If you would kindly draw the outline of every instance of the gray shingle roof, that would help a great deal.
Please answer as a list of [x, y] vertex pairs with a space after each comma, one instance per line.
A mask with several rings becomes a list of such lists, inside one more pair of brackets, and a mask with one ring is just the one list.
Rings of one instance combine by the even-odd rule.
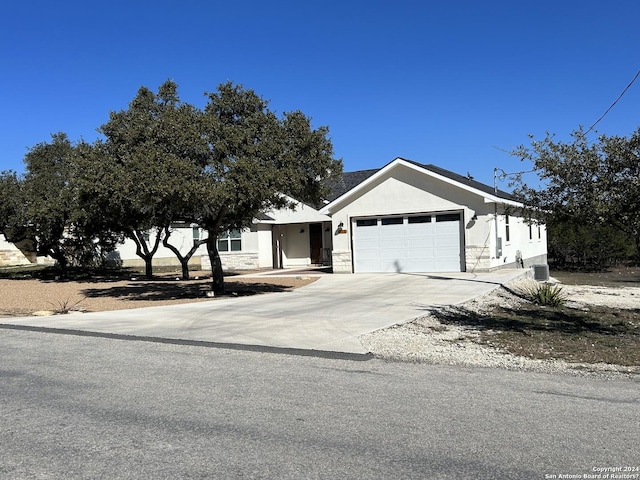
[[263, 213], [259, 213], [256, 218], [257, 220], [264, 221], [272, 221], [275, 220], [271, 217]]
[[325, 200], [331, 202], [338, 198], [370, 177], [381, 169], [371, 169], [369, 170], [363, 170], [351, 172], [345, 172], [338, 178], [328, 182], [330, 189], [330, 193]]

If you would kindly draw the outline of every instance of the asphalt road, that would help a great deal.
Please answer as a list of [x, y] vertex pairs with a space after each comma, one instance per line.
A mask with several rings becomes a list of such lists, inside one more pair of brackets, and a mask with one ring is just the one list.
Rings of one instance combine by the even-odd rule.
[[543, 479], [562, 474], [596, 474], [596, 468], [640, 467], [640, 382], [635, 380], [561, 376], [487, 369], [474, 369], [324, 358], [0, 329], [0, 478], [95, 479], [165, 478], [382, 479]]

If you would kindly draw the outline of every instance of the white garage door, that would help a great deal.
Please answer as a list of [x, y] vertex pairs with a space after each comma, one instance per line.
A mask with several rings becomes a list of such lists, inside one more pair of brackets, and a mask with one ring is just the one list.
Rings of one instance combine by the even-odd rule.
[[354, 269], [355, 273], [376, 272], [444, 272], [461, 271], [460, 213], [456, 213], [450, 214], [433, 214], [352, 219], [352, 235], [354, 259]]

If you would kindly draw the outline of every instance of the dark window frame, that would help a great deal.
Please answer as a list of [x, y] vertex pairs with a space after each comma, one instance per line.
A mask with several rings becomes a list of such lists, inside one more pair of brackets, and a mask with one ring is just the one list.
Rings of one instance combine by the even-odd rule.
[[405, 222], [404, 221], [403, 217], [383, 217], [385, 218], [381, 218], [381, 224], [382, 226], [393, 225], [401, 225]]
[[436, 222], [446, 222], [455, 221], [459, 222], [460, 220], [460, 214], [458, 213], [445, 213], [443, 214], [436, 214]]
[[377, 226], [378, 224], [378, 219], [376, 218], [374, 219], [356, 219], [356, 227], [366, 227]]
[[408, 217], [408, 223], [411, 224], [431, 223], [432, 221], [432, 215], [419, 215], [415, 216], [412, 216]]

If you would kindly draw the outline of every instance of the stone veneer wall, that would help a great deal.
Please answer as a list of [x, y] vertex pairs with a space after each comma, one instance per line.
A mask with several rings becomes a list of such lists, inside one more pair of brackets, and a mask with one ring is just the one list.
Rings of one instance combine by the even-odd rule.
[[27, 265], [31, 263], [29, 260], [20, 250], [16, 249], [17, 250], [0, 250], [0, 266], [8, 266]]
[[[254, 270], [259, 268], [259, 256], [257, 252], [251, 252], [247, 253], [243, 252], [236, 252], [230, 253], [222, 252], [220, 254], [223, 270]], [[202, 270], [211, 270], [210, 260], [207, 254], [201, 257], [201, 266]]]
[[490, 261], [491, 263], [490, 247], [487, 245], [467, 245], [465, 249], [465, 256], [466, 270], [467, 272], [482, 271], [488, 271], [491, 267]]
[[[160, 257], [156, 258], [154, 257], [151, 264], [155, 267], [168, 267], [172, 266], [179, 267], [180, 263], [176, 257]], [[133, 259], [126, 259], [121, 261], [121, 265], [124, 267], [133, 267], [137, 268], [145, 266], [145, 262], [140, 258]], [[189, 260], [188, 265], [193, 269], [198, 269], [200, 264], [200, 257], [194, 256]], [[116, 265], [117, 265], [118, 260], [111, 261]]]
[[352, 273], [352, 261], [351, 252], [342, 252], [332, 251], [332, 259], [333, 273]]

